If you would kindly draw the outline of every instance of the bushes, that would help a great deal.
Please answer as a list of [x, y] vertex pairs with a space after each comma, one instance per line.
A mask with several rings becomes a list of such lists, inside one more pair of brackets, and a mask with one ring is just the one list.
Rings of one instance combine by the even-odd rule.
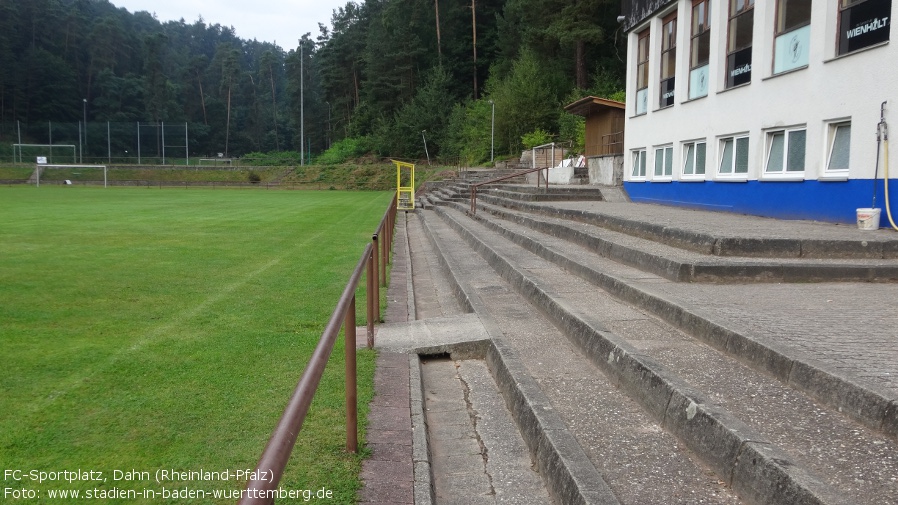
[[369, 153], [372, 149], [372, 141], [367, 137], [357, 137], [353, 138], [346, 138], [336, 142], [326, 151], [317, 157], [315, 161], [317, 164], [328, 165], [334, 165], [344, 163], [352, 159], [361, 157]]
[[531, 149], [535, 147], [547, 144], [551, 142], [552, 136], [547, 132], [541, 128], [537, 128], [536, 130], [525, 134], [521, 137], [522, 146], [526, 149]]

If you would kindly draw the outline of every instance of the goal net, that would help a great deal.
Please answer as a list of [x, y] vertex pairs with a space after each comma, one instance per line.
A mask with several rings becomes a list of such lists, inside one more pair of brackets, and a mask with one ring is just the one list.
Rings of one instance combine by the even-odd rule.
[[85, 165], [73, 164], [69, 165], [61, 164], [36, 164], [32, 179], [39, 188], [43, 176], [45, 183], [52, 181], [56, 183], [69, 184], [76, 182], [87, 184], [90, 183], [98, 183], [102, 179], [103, 186], [107, 187], [107, 165]]

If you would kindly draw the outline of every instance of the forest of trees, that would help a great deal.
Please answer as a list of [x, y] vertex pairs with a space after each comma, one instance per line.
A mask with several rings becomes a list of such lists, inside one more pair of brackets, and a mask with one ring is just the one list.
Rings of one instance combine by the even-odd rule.
[[[430, 157], [461, 158], [463, 163], [489, 162], [491, 114], [495, 108], [495, 153], [519, 153], [523, 135], [537, 131], [561, 141], [575, 141], [583, 122], [563, 112], [562, 106], [588, 94], [622, 99], [625, 50], [618, 22], [620, 0], [473, 0], [469, 3], [432, 0], [367, 0], [345, 3], [316, 34], [297, 34], [302, 46], [286, 50], [267, 42], [241, 40], [231, 27], [206, 24], [203, 19], [161, 23], [147, 12], [130, 13], [106, 0], [0, 0], [0, 126], [0, 144], [10, 144], [12, 123], [78, 122], [86, 112], [87, 122], [163, 122], [188, 124], [191, 153], [228, 152], [236, 157], [251, 152], [300, 151], [300, 116], [303, 109], [306, 150], [316, 156], [333, 146], [359, 154], [367, 152], [406, 159], [425, 157], [421, 131], [425, 131]], [[302, 61], [302, 105], [300, 101], [300, 57]]]

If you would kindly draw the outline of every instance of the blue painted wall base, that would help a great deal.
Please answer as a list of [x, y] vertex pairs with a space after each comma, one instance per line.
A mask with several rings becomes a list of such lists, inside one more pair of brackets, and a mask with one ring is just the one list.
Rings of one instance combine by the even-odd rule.
[[[714, 181], [688, 182], [624, 182], [624, 187], [633, 202], [655, 203], [707, 210], [725, 211], [785, 219], [802, 219], [841, 223], [856, 223], [856, 209], [871, 207], [875, 182], [871, 179], [853, 179], [846, 181], [831, 182], [814, 180], [800, 181], [773, 181], [722, 182]], [[888, 222], [885, 210], [885, 192], [883, 180], [876, 180], [876, 206], [883, 209], [882, 223], [885, 227]], [[893, 217], [898, 221], [898, 180], [889, 179], [890, 201]]]

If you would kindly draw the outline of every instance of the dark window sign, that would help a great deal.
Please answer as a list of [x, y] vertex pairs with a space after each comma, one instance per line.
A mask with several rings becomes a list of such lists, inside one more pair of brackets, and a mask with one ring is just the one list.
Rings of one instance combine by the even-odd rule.
[[889, 40], [889, 36], [891, 20], [891, 0], [868, 0], [841, 11], [840, 25], [839, 54], [841, 55]]
[[666, 107], [674, 105], [675, 87], [675, 77], [672, 77], [660, 82], [660, 107]]
[[726, 87], [728, 88], [751, 82], [751, 75], [752, 65], [751, 58], [752, 48], [749, 47], [733, 53], [727, 57], [727, 64]]

